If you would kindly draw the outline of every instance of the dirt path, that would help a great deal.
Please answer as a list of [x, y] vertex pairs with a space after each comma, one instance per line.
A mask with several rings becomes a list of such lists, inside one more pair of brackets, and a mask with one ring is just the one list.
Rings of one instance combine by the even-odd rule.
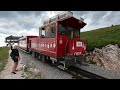
[[[23, 79], [25, 78], [21, 77], [23, 72], [21, 69], [21, 65], [20, 62], [22, 61], [19, 61], [18, 68], [16, 68], [20, 71], [15, 72], [18, 74], [13, 74], [11, 73], [13, 64], [14, 63], [9, 56], [8, 61], [4, 69], [0, 74], [0, 79]], [[9, 52], [10, 52], [10, 51], [9, 50]]]
[[11, 73], [13, 64], [14, 63], [9, 56], [8, 61], [8, 63], [7, 63], [5, 68], [4, 69], [0, 74], [0, 79], [24, 79], [22, 76], [23, 72], [24, 71], [19, 69], [22, 69], [22, 65], [26, 65], [27, 61], [29, 65], [32, 69], [33, 66], [36, 66], [33, 68], [39, 70], [42, 74], [41, 73], [42, 77], [41, 79], [72, 79], [72, 76], [67, 73], [63, 72], [65, 71], [60, 71], [58, 68], [54, 67], [51, 66], [46, 63], [42, 63], [41, 61], [34, 58], [32, 56], [21, 51], [20, 50], [20, 54], [21, 60], [19, 61], [18, 68], [20, 71], [17, 72], [17, 74], [13, 74]]

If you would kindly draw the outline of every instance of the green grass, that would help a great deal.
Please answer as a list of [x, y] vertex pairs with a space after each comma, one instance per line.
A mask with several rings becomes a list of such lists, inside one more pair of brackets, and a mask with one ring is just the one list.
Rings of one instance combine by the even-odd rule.
[[9, 49], [8, 47], [0, 47], [0, 72], [3, 70], [6, 64], [7, 60], [9, 56], [9, 51], [8, 53]]
[[90, 51], [94, 49], [95, 48], [101, 48], [109, 44], [114, 44], [112, 45], [117, 44], [120, 46], [120, 25], [115, 25], [117, 26], [105, 27], [107, 28], [102, 28], [95, 30], [85, 32], [81, 32], [81, 38], [82, 40], [86, 40], [87, 44], [87, 51]]

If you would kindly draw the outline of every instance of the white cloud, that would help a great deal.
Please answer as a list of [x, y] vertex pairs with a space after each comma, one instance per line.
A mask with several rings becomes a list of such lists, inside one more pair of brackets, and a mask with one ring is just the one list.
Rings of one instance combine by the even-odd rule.
[[[115, 25], [116, 24], [120, 24], [119, 20], [118, 22], [118, 17], [120, 19], [118, 16], [116, 18], [112, 16], [112, 15], [116, 13], [117, 12], [111, 11], [106, 11], [105, 14], [101, 15], [98, 14], [103, 12], [100, 11], [93, 11], [88, 13], [84, 15], [83, 14], [83, 18], [86, 20], [84, 21], [88, 24], [82, 29], [80, 30], [83, 31], [87, 31], [96, 29], [110, 26], [113, 24]], [[120, 15], [120, 12], [119, 13]], [[96, 17], [98, 18], [95, 18]]]
[[2, 46], [6, 46], [5, 40], [5, 36], [6, 37], [8, 36], [4, 34], [0, 34], [0, 48]]
[[[14, 36], [18, 36], [35, 35], [39, 35], [39, 28], [43, 23], [43, 21], [54, 16], [55, 15], [59, 14], [60, 13], [64, 11], [41, 11], [43, 12], [39, 11], [24, 11], [20, 12], [15, 11], [3, 12], [1, 10], [0, 15], [0, 46], [7, 45], [4, 42], [5, 37], [12, 35]], [[81, 17], [85, 19], [83, 20], [88, 24], [82, 29], [80, 30], [82, 31], [86, 31], [103, 27], [109, 26], [113, 24], [115, 25], [116, 24], [120, 24], [120, 11], [74, 11], [74, 13], [73, 15], [77, 18]]]

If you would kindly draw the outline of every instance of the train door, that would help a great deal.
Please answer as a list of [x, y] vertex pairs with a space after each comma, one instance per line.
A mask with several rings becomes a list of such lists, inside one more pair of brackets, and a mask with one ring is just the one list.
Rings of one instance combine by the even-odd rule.
[[73, 55], [72, 54], [76, 51], [76, 42], [80, 40], [80, 30], [78, 29], [74, 29], [76, 28], [69, 27], [68, 30], [68, 37], [69, 41], [68, 44], [68, 48], [69, 54]]
[[31, 40], [29, 40], [29, 48], [31, 48]]
[[61, 47], [59, 44], [59, 48], [62, 48], [60, 49], [66, 51], [63, 53], [68, 54], [70, 54], [71, 55], [74, 51], [76, 47], [76, 40], [80, 40], [80, 30], [67, 25], [61, 24], [59, 24], [59, 39], [61, 39], [62, 38], [64, 42], [62, 43], [64, 43]]
[[58, 32], [58, 45], [57, 43], [58, 49], [58, 53], [57, 51], [59, 57], [60, 56], [65, 56], [68, 51], [66, 50], [68, 50], [67, 47], [68, 39], [68, 35], [67, 30], [65, 26], [59, 23]]

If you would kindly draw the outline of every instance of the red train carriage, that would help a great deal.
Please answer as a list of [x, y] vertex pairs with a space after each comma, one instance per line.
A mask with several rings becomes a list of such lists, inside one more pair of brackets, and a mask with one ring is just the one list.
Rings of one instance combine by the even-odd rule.
[[18, 44], [19, 48], [21, 48], [27, 51], [29, 51], [30, 46], [31, 48], [30, 43], [29, 39], [31, 38], [34, 38], [38, 36], [26, 36], [24, 37], [23, 37], [19, 39], [19, 43]]
[[30, 51], [31, 51], [33, 56], [38, 58], [44, 61], [44, 60], [52, 58], [53, 59], [51, 59], [53, 63], [57, 63], [58, 65], [63, 64], [64, 68], [66, 68], [74, 64], [79, 63], [80, 63], [81, 59], [82, 59], [84, 54], [85, 54], [86, 48], [86, 42], [80, 39], [80, 29], [84, 27], [86, 24], [82, 18], [80, 20], [73, 17], [73, 13], [71, 12], [67, 12], [52, 18], [47, 21], [44, 22], [43, 26], [39, 28], [39, 37], [35, 38], [30, 38], [31, 46]]

